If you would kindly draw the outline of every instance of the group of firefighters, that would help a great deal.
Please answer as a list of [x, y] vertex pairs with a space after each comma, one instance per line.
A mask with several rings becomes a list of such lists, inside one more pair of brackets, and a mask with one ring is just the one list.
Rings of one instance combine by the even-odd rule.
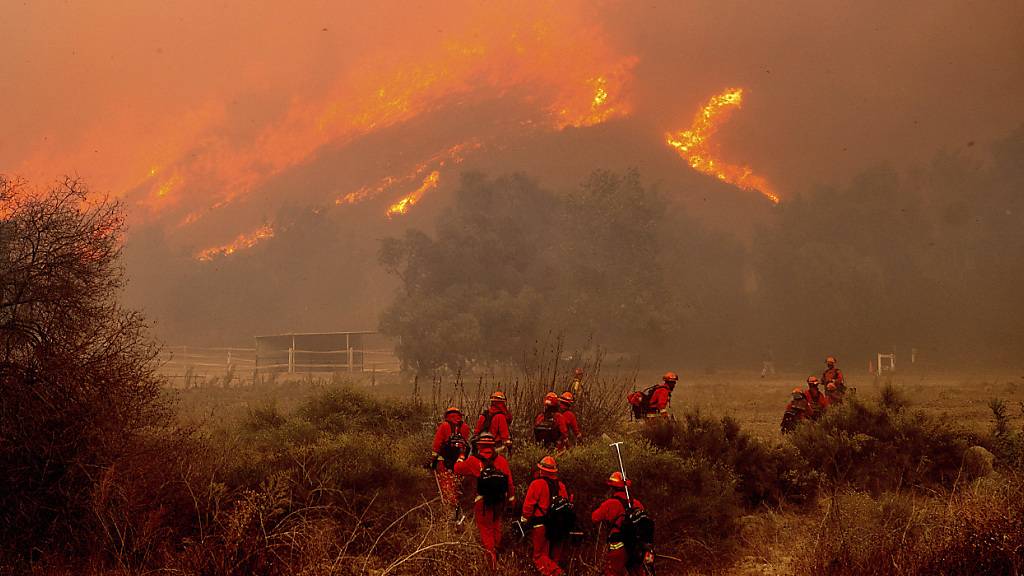
[[[443, 501], [454, 509], [454, 521], [459, 524], [464, 517], [459, 504], [461, 477], [475, 478], [477, 491], [473, 512], [487, 560], [492, 570], [496, 569], [497, 553], [502, 537], [502, 517], [516, 505], [515, 488], [507, 456], [514, 450], [510, 431], [511, 417], [506, 396], [502, 391], [496, 391], [489, 396], [489, 405], [479, 416], [471, 430], [458, 406], [449, 407], [435, 432], [430, 463]], [[549, 391], [544, 397], [542, 411], [534, 418], [534, 441], [554, 451], [538, 462], [521, 507], [521, 515], [514, 527], [524, 538], [528, 530], [532, 546], [531, 558], [538, 571], [545, 576], [564, 575], [561, 563], [565, 544], [572, 530], [574, 497], [559, 476], [555, 456], [579, 442], [583, 435], [573, 408], [577, 396], [582, 390], [582, 371], [578, 368], [570, 390], [560, 395]], [[630, 495], [631, 482], [622, 470], [612, 472], [607, 479], [608, 495], [590, 516], [593, 523], [610, 525], [604, 574], [613, 575], [653, 573], [653, 525], [640, 501]], [[671, 394], [678, 380], [678, 374], [668, 372], [659, 384], [628, 397], [635, 416], [643, 418], [667, 417]]]
[[[820, 379], [815, 375], [809, 376], [806, 381], [807, 385], [806, 390], [799, 387], [792, 389], [791, 398], [785, 409], [781, 425], [781, 430], [784, 434], [793, 431], [802, 420], [817, 420], [827, 411], [830, 406], [842, 404], [847, 392], [847, 386], [842, 372], [836, 365], [836, 358], [830, 355], [826, 360], [826, 368]], [[826, 390], [822, 391], [820, 387], [823, 382]]]

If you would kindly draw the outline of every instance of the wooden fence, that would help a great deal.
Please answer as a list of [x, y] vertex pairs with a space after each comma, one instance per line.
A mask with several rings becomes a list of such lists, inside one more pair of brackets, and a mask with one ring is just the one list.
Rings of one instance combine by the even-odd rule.
[[325, 351], [290, 349], [257, 355], [256, 348], [176, 346], [165, 346], [160, 357], [160, 371], [172, 386], [187, 388], [208, 385], [227, 387], [252, 384], [261, 377], [283, 374], [288, 375], [320, 375], [338, 373], [395, 372], [400, 371], [400, 363], [391, 349], [362, 350], [353, 348]]

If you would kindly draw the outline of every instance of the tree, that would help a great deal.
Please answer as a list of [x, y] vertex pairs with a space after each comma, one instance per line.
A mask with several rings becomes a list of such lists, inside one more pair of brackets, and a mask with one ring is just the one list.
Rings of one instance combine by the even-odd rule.
[[555, 270], [551, 257], [560, 232], [556, 222], [560, 206], [558, 199], [521, 175], [492, 180], [478, 174], [465, 174], [452, 206], [440, 216], [434, 240], [419, 230], [409, 230], [403, 238], [387, 238], [381, 245], [380, 262], [385, 269], [399, 279], [400, 285], [394, 302], [381, 316], [380, 330], [399, 339], [395, 350], [406, 365], [422, 373], [443, 366], [456, 369], [470, 362], [506, 362], [518, 358], [541, 330], [545, 308], [552, 304], [541, 300], [541, 294], [549, 293]]
[[147, 324], [138, 312], [121, 308], [116, 299], [126, 280], [119, 261], [124, 224], [121, 206], [115, 200], [91, 198], [80, 181], [68, 179], [47, 192], [35, 193], [20, 182], [0, 178], [0, 374], [0, 538], [10, 551], [59, 545], [63, 551], [89, 547], [89, 531], [94, 519], [94, 489], [102, 473], [136, 448], [142, 436], [169, 423], [172, 408], [162, 394], [154, 362], [159, 349], [147, 336]]

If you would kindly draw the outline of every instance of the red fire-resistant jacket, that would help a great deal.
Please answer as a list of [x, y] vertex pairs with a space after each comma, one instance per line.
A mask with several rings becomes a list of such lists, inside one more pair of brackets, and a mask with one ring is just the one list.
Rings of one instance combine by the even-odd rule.
[[824, 386], [831, 382], [835, 383], [837, 387], [842, 388], [846, 387], [844, 377], [840, 369], [836, 368], [830, 368], [823, 373], [821, 381]]
[[[528, 487], [526, 495], [523, 503], [522, 516], [527, 519], [536, 519], [544, 517], [547, 513], [550, 503], [548, 483], [543, 475], [534, 479]], [[564, 483], [556, 478], [548, 477], [556, 481], [559, 487], [559, 494], [563, 497], [572, 500], [572, 496], [569, 493]]]
[[648, 414], [666, 413], [671, 399], [671, 392], [667, 384], [660, 384], [652, 393], [649, 405], [649, 409]]
[[464, 423], [458, 414], [450, 414], [443, 423], [442, 421], [436, 430], [432, 446], [432, 450], [434, 457], [438, 454], [442, 446], [452, 434], [452, 427], [450, 423], [454, 423], [456, 428], [468, 442], [470, 435], [470, 430], [467, 424]]
[[[508, 417], [505, 411], [492, 405], [488, 408], [488, 412], [492, 414], [489, 429], [487, 431], [494, 435], [499, 444], [507, 444], [510, 440], [510, 434], [508, 424]], [[473, 434], [479, 434], [484, 431], [483, 428], [485, 421], [485, 415], [481, 414], [478, 418]]]
[[[617, 541], [615, 537], [620, 536], [622, 523], [625, 517], [625, 508], [619, 498], [626, 500], [626, 495], [624, 490], [617, 490], [614, 493], [612, 497], [607, 499], [592, 513], [591, 518], [594, 523], [607, 522], [611, 525], [608, 539], [609, 543]], [[633, 498], [633, 506], [640, 509], [644, 508], [642, 504], [638, 499]]]
[[581, 437], [581, 432], [577, 417], [571, 410], [565, 409], [561, 414], [565, 423], [567, 430], [571, 430], [576, 438]]
[[808, 405], [808, 409], [815, 418], [821, 415], [830, 404], [829, 399], [825, 393], [819, 390], [816, 400], [813, 396], [810, 387], [804, 391], [804, 394], [807, 399]]
[[[470, 476], [478, 479], [484, 467], [483, 461], [475, 455], [461, 461], [457, 462], [454, 467], [454, 472], [461, 476]], [[490, 449], [490, 454], [485, 454], [482, 448], [481, 456], [494, 458], [493, 462], [496, 469], [497, 469], [506, 475], [508, 479], [508, 489], [507, 493], [509, 498], [513, 498], [515, 494], [512, 473], [508, 462], [506, 458]]]

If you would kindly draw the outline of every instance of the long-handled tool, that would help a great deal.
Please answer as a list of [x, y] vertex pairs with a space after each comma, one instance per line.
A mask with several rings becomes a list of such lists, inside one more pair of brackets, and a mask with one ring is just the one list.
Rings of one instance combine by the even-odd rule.
[[629, 492], [629, 485], [621, 454], [621, 446], [623, 442], [619, 441], [609, 445], [615, 448], [617, 455], [621, 473], [625, 489], [625, 493], [627, 498], [627, 502], [633, 502]]
[[[624, 443], [620, 441], [610, 444], [610, 447], [614, 447], [616, 452], [620, 468], [620, 472], [622, 477], [626, 496], [626, 501], [631, 509], [633, 500], [630, 495], [628, 478], [624, 466], [621, 454], [621, 445]], [[645, 550], [642, 566], [645, 572], [648, 576], [654, 576], [655, 572], [654, 561], [655, 555], [652, 549]], [[627, 508], [626, 513], [630, 512]]]

